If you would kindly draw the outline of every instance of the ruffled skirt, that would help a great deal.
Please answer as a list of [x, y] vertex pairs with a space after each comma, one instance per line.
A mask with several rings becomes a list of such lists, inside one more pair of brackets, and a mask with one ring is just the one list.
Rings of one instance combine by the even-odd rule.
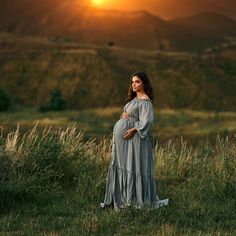
[[168, 199], [159, 200], [156, 193], [156, 184], [153, 172], [153, 160], [151, 136], [148, 136], [144, 139], [141, 138], [137, 132], [130, 140], [125, 140], [123, 136], [125, 132], [128, 128], [132, 128], [134, 124], [134, 120], [130, 119], [121, 119], [116, 124], [113, 132], [112, 159], [111, 164], [109, 167], [107, 178], [105, 198], [103, 203], [100, 204], [102, 208], [113, 206], [116, 210], [122, 208], [132, 205], [138, 208], [145, 206], [156, 208], [164, 205], [168, 205]]

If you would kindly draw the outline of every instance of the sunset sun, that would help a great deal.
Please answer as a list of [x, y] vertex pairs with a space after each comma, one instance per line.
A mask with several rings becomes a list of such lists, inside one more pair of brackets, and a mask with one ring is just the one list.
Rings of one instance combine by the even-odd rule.
[[100, 6], [101, 5], [104, 3], [104, 0], [93, 0], [90, 2], [94, 5]]

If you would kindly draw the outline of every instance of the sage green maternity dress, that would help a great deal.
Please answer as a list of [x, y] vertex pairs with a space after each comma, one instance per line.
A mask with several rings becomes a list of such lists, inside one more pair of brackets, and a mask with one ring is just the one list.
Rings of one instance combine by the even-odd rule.
[[[163, 200], [159, 200], [156, 193], [156, 185], [154, 177], [153, 168], [152, 138], [151, 133], [151, 128], [154, 116], [153, 111], [153, 107], [150, 99], [141, 99], [135, 98], [127, 103], [124, 108], [124, 112], [128, 112], [129, 118], [122, 118], [115, 124], [113, 132], [112, 149], [112, 160], [108, 171], [105, 197], [104, 202], [100, 204], [102, 208], [113, 205], [115, 209], [123, 208], [130, 205], [133, 205], [139, 208], [145, 205], [148, 205], [157, 208], [160, 206], [168, 204], [168, 199]], [[124, 139], [125, 130], [135, 127], [137, 131], [132, 138], [128, 140]]]

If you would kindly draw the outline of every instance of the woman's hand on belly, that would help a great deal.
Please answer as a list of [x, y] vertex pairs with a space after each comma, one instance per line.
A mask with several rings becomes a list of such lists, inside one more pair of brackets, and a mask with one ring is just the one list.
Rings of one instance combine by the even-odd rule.
[[125, 133], [124, 138], [127, 140], [132, 138], [133, 136], [137, 131], [135, 128], [130, 128], [132, 129], [128, 129]]
[[123, 112], [121, 116], [122, 119], [127, 119], [129, 116], [130, 115], [126, 112]]

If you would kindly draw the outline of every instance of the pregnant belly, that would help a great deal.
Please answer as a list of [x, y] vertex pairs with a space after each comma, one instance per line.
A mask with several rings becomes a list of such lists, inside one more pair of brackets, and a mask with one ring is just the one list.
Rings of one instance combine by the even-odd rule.
[[133, 121], [129, 119], [121, 119], [117, 121], [114, 127], [114, 128], [113, 132], [117, 139], [118, 138], [123, 138], [126, 131], [126, 130], [134, 127], [134, 121]]

